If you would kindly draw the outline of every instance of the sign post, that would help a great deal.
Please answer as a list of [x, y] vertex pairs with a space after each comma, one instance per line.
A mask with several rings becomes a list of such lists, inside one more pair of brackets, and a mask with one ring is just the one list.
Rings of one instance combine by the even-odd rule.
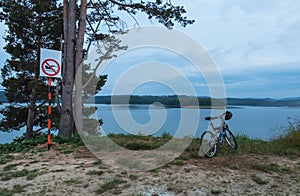
[[40, 65], [40, 76], [48, 77], [48, 127], [48, 150], [50, 150], [51, 140], [51, 118], [52, 110], [51, 106], [52, 98], [51, 88], [52, 84], [52, 78], [61, 78], [61, 51], [46, 49], [41, 48]]
[[48, 79], [48, 127], [47, 125], [48, 129], [48, 150], [50, 150], [51, 138], [51, 116], [52, 110], [51, 106], [52, 96], [51, 89], [52, 83], [52, 79], [50, 76]]

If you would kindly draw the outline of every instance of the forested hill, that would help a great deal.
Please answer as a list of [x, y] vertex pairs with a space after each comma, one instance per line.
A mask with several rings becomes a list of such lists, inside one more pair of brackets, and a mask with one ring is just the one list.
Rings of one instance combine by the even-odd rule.
[[[212, 101], [215, 106], [220, 106], [224, 105], [225, 100], [221, 99], [214, 99], [207, 97], [178, 96], [174, 95], [168, 96], [144, 96], [130, 95], [132, 96], [126, 95], [120, 95], [118, 96], [99, 96], [95, 97], [95, 102], [99, 104], [112, 104], [110, 103], [119, 104], [128, 104], [128, 99], [130, 104], [152, 104], [156, 102], [159, 102], [164, 105], [177, 107], [182, 106], [211, 106]], [[295, 98], [276, 99], [262, 98], [227, 98], [227, 105], [240, 106], [258, 106], [281, 107], [300, 107], [300, 97]], [[198, 105], [197, 103], [198, 100]]]
[[300, 107], [300, 97], [296, 97], [294, 98], [287, 98], [279, 99], [261, 98], [227, 98], [227, 105], [250, 106], [261, 106], [280, 107], [285, 107], [283, 106], [290, 107]]
[[[94, 97], [95, 99], [95, 103], [100, 104], [128, 104], [128, 99], [130, 104], [152, 104], [158, 102], [166, 106], [172, 107], [189, 106], [200, 106], [207, 107], [211, 106], [212, 100], [215, 106], [220, 106], [224, 105], [225, 100], [221, 99], [213, 99], [209, 97], [203, 97], [183, 96], [185, 95], [178, 96], [174, 95], [164, 96], [155, 96], [145, 95], [141, 96], [135, 95], [118, 95], [114, 96], [98, 96]], [[266, 98], [226, 98], [227, 105], [238, 106], [258, 106], [281, 107], [300, 107], [300, 96], [295, 98], [274, 99]], [[8, 101], [7, 100], [4, 95], [4, 91], [0, 91], [0, 102], [4, 103]], [[88, 102], [94, 102], [92, 97]]]

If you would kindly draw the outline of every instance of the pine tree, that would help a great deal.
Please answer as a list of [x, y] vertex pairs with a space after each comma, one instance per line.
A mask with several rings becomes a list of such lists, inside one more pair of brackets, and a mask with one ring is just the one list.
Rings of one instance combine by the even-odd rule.
[[[183, 6], [175, 6], [168, 0], [165, 1], [161, 0], [149, 1], [117, 0], [80, 0], [80, 6], [77, 10], [77, 0], [64, 0], [64, 42], [65, 40], [64, 53], [65, 58], [64, 60], [65, 72], [63, 76], [62, 95], [62, 106], [59, 129], [59, 134], [65, 137], [70, 137], [74, 132], [75, 127], [74, 123], [72, 102], [73, 94], [74, 77], [77, 73], [82, 71], [80, 65], [82, 61], [83, 51], [84, 35], [87, 34], [90, 41], [103, 40], [106, 38], [111, 38], [116, 33], [124, 32], [126, 29], [126, 21], [122, 20], [121, 13], [126, 13], [136, 20], [135, 16], [139, 13], [145, 13], [149, 19], [154, 19], [161, 23], [170, 29], [174, 26], [175, 22], [185, 26], [193, 23], [195, 21], [187, 19], [184, 15], [186, 12]], [[83, 125], [80, 121], [82, 115], [80, 106], [82, 105], [81, 98], [83, 89], [81, 88], [82, 82], [75, 81], [77, 82], [75, 91], [76, 113], [77, 117], [75, 116], [78, 127], [77, 129], [81, 130]], [[117, 44], [115, 49], [114, 46], [108, 48], [106, 55], [111, 56], [114, 49], [118, 50], [120, 46]], [[106, 28], [100, 28], [102, 23], [106, 24]], [[78, 9], [79, 15], [75, 15]]]
[[[26, 126], [26, 130], [25, 137], [28, 139], [32, 137], [34, 133], [45, 128], [47, 121], [47, 111], [46, 107], [48, 90], [47, 89], [47, 79], [39, 76], [40, 48], [45, 48], [61, 50], [61, 41], [63, 22], [63, 8], [59, 0], [12, 0], [6, 1], [2, 0], [1, 5], [2, 11], [0, 16], [1, 21], [4, 21], [8, 28], [4, 39], [7, 43], [4, 49], [12, 57], [7, 60], [1, 71], [3, 81], [2, 85], [5, 89], [5, 94], [10, 104], [0, 111], [0, 113], [4, 116], [0, 122], [0, 127], [2, 131], [21, 130], [19, 129]], [[57, 120], [53, 120], [53, 126], [57, 126]], [[37, 130], [34, 130], [34, 126], [41, 127]], [[52, 111], [58, 113], [57, 108]]]

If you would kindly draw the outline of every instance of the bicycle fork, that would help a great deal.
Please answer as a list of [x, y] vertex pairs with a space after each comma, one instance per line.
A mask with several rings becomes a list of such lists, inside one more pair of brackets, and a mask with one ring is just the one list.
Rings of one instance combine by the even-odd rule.
[[218, 142], [221, 147], [223, 144], [224, 139], [225, 135], [225, 132], [223, 131], [221, 131], [218, 138]]

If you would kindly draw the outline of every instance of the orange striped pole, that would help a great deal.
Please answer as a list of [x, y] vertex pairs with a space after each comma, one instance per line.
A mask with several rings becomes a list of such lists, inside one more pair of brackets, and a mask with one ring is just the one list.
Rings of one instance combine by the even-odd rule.
[[51, 104], [52, 96], [51, 89], [52, 83], [52, 79], [53, 78], [49, 77], [48, 84], [48, 151], [50, 150], [51, 138], [50, 132], [51, 128]]

